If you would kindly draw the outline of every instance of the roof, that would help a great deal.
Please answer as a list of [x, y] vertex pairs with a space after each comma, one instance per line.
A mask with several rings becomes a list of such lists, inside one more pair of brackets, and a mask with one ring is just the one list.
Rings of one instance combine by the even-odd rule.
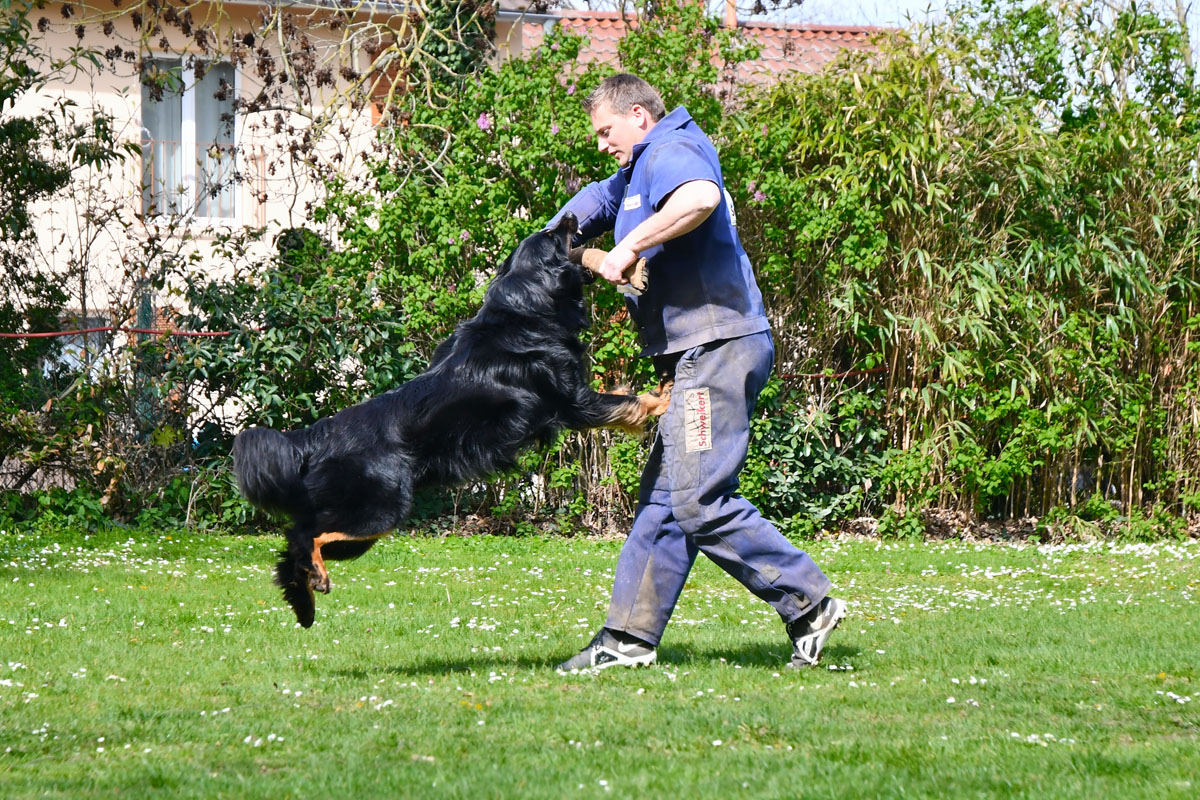
[[[737, 65], [736, 78], [752, 81], [760, 81], [787, 71], [816, 72], [848, 49], [873, 50], [872, 38], [891, 29], [881, 27], [808, 24], [781, 24], [757, 21], [738, 21], [738, 28], [760, 45], [761, 53], [758, 59]], [[590, 44], [581, 51], [580, 60], [586, 63], [597, 61], [617, 65], [617, 43], [625, 35], [627, 22], [619, 12], [564, 9], [554, 13], [559, 25], [590, 39]], [[541, 45], [545, 36], [545, 27], [539, 23], [523, 25], [524, 48], [531, 49]], [[636, 20], [631, 17], [629, 21], [636, 25]]]
[[739, 29], [758, 43], [761, 51], [758, 60], [738, 65], [738, 77], [749, 77], [756, 73], [768, 73], [774, 75], [793, 70], [809, 73], [817, 72], [847, 50], [874, 50], [873, 37], [885, 33], [887, 28], [871, 26], [839, 26], [807, 24], [775, 24], [764, 22], [738, 22]]

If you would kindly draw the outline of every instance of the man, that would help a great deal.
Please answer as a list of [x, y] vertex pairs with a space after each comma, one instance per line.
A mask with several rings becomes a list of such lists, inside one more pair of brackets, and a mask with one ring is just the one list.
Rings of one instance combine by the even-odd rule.
[[652, 357], [661, 377], [674, 380], [673, 395], [644, 469], [633, 527], [619, 557], [607, 621], [586, 648], [557, 667], [561, 671], [650, 664], [698, 551], [702, 552], [779, 612], [793, 645], [792, 667], [816, 665], [825, 641], [846, 613], [844, 601], [826, 596], [832, 584], [810, 557], [787, 541], [749, 501], [735, 494], [747, 454], [750, 416], [773, 365], [774, 350], [761, 295], [737, 235], [715, 148], [682, 106], [667, 114], [659, 94], [642, 79], [623, 73], [606, 79], [584, 102], [598, 139], [599, 150], [615, 156], [620, 169], [611, 177], [583, 188], [554, 218], [570, 210], [579, 218], [581, 240], [614, 229], [616, 243], [598, 272], [618, 286], [627, 282], [622, 273], [641, 256], [647, 258], [649, 286], [643, 295], [626, 299], [643, 341], [643, 355]]

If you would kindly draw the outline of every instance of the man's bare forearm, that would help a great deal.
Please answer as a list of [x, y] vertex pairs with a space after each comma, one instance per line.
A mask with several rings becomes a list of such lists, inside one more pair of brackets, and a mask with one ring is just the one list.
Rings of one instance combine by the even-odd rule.
[[692, 231], [707, 219], [720, 204], [721, 192], [717, 185], [707, 180], [695, 180], [682, 185], [674, 191], [660, 209], [637, 226], [620, 243], [638, 253]]
[[609, 253], [599, 271], [604, 278], [619, 284], [627, 282], [622, 274], [637, 258], [641, 252], [692, 231], [705, 221], [719, 205], [721, 200], [721, 189], [714, 183], [707, 180], [694, 180], [681, 185], [669, 196], [660, 209], [642, 222], [626, 235]]

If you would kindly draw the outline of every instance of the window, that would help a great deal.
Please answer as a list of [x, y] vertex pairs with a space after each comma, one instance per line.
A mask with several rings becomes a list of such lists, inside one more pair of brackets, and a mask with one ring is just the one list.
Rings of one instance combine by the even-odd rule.
[[169, 214], [231, 219], [236, 216], [236, 169], [234, 131], [235, 71], [230, 63], [174, 58], [147, 59], [142, 78], [142, 111], [143, 213], [147, 216]]
[[43, 374], [49, 378], [60, 370], [72, 375], [87, 370], [93, 378], [99, 377], [102, 369], [101, 355], [106, 349], [110, 336], [108, 331], [95, 329], [105, 328], [112, 324], [107, 316], [89, 316], [85, 317], [67, 317], [62, 320], [63, 325], [75, 330], [88, 331], [58, 337], [60, 349], [56, 355], [43, 361]]

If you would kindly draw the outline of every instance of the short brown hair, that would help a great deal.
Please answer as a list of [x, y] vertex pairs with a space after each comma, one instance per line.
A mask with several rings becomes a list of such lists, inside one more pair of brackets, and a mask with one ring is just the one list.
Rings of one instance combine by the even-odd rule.
[[621, 73], [607, 78], [583, 100], [582, 104], [585, 111], [590, 114], [602, 105], [607, 104], [614, 113], [621, 115], [629, 114], [634, 105], [641, 105], [655, 122], [661, 119], [666, 113], [664, 102], [659, 94], [652, 86], [642, 79], [629, 73]]

